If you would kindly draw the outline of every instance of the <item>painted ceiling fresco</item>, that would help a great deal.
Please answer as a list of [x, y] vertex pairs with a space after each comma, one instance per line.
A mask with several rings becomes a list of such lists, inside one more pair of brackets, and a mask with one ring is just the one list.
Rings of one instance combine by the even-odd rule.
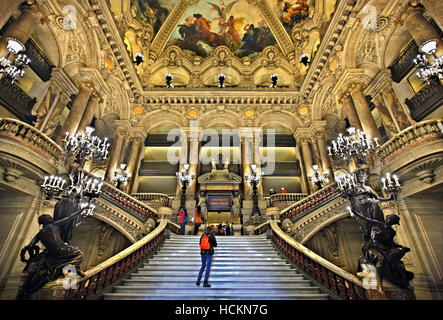
[[267, 0], [269, 4], [281, 21], [283, 25], [289, 33], [295, 25], [313, 15], [314, 11], [314, 4], [315, 0]]
[[154, 34], [156, 34], [166, 19], [169, 14], [177, 4], [179, 0], [131, 0], [134, 5], [136, 9], [136, 13], [139, 18], [151, 24], [154, 30]]
[[217, 46], [224, 45], [228, 47], [236, 56], [241, 58], [247, 56], [251, 58], [255, 57], [266, 47], [270, 45], [275, 45], [276, 41], [259, 9], [248, 3], [247, 0], [213, 0], [209, 1], [202, 0], [189, 7], [189, 8], [172, 34], [167, 45], [176, 45], [189, 54], [204, 57], [209, 56]]

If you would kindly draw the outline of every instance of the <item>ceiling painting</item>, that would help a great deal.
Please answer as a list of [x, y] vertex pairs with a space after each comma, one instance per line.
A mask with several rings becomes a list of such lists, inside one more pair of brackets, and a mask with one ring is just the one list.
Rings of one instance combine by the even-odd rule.
[[252, 58], [258, 55], [265, 47], [276, 44], [276, 41], [262, 14], [258, 8], [248, 3], [247, 0], [218, 0], [206, 1], [200, 0], [189, 8], [177, 26], [168, 42], [168, 45], [176, 45], [190, 55], [197, 55], [203, 57], [207, 57], [213, 52], [215, 48], [221, 45], [227, 46], [236, 56], [240, 58], [248, 56]]
[[289, 33], [295, 25], [303, 21], [309, 17], [312, 17], [314, 12], [314, 0], [267, 0], [269, 4], [279, 18], [285, 28]]
[[164, 22], [170, 13], [177, 4], [179, 0], [131, 0], [134, 6], [137, 17], [151, 24], [153, 28], [155, 34], [158, 32], [161, 26]]

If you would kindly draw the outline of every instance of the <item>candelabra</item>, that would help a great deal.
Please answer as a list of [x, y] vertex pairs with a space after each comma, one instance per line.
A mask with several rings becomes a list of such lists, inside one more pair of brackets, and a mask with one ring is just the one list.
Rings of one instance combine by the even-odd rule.
[[219, 83], [219, 87], [222, 88], [224, 88], [225, 87], [224, 82], [226, 78], [225, 74], [221, 73], [218, 76]]
[[278, 76], [278, 74], [272, 74], [270, 77], [271, 83], [270, 87], [272, 88], [276, 88], [277, 84]]
[[369, 135], [358, 129], [351, 127], [347, 129], [349, 136], [344, 136], [340, 133], [336, 140], [332, 141], [332, 149], [330, 146], [328, 147], [329, 155], [334, 157], [336, 161], [341, 160], [348, 164], [350, 163], [352, 159], [355, 159], [357, 167], [358, 165], [365, 164], [368, 156], [369, 155], [373, 156], [379, 150], [380, 146], [376, 138], [371, 139]]
[[246, 175], [245, 177], [248, 182], [252, 185], [253, 189], [253, 207], [252, 216], [261, 216], [260, 210], [258, 204], [258, 202], [257, 187], [261, 180], [261, 176], [259, 172], [258, 173], [257, 168], [255, 164], [252, 164], [251, 167], [252, 171], [252, 175]]
[[120, 168], [116, 169], [112, 178], [113, 183], [115, 184], [118, 189], [119, 189], [121, 185], [125, 183], [129, 180], [130, 174], [125, 170], [126, 168], [126, 164], [122, 163], [121, 165], [120, 163]]
[[103, 140], [96, 136], [92, 136], [92, 133], [95, 129], [91, 127], [86, 127], [85, 132], [80, 132], [75, 135], [69, 136], [69, 132], [66, 132], [66, 136], [62, 141], [62, 145], [66, 151], [69, 157], [76, 156], [77, 162], [83, 165], [85, 160], [92, 158], [93, 162], [100, 163], [104, 162], [107, 160], [109, 144], [107, 136]]
[[57, 176], [52, 175], [50, 176], [45, 176], [45, 180], [41, 186], [46, 196], [46, 200], [50, 200], [58, 195], [64, 190], [63, 187], [66, 182], [66, 180], [61, 177], [57, 177]]
[[176, 175], [182, 187], [181, 204], [181, 208], [185, 208], [186, 192], [188, 184], [192, 184], [191, 183], [194, 178], [194, 174], [189, 174], [188, 172], [189, 168], [189, 164], [184, 164], [183, 168], [180, 172], [176, 172]]
[[313, 165], [312, 167], [314, 171], [314, 176], [311, 175], [313, 174], [308, 173], [307, 175], [309, 180], [316, 185], [318, 189], [321, 189], [323, 187], [324, 183], [329, 181], [328, 177], [328, 173], [327, 170], [324, 170], [323, 174], [320, 173], [318, 169], [318, 165]]
[[[437, 48], [437, 39], [433, 39], [427, 41], [420, 46], [419, 51], [422, 53], [417, 55], [416, 59], [413, 60], [418, 67], [418, 72], [416, 72], [417, 76], [423, 81], [425, 81], [429, 86], [431, 79], [443, 79], [443, 56], [438, 57], [436, 54]], [[433, 56], [433, 61], [431, 62], [427, 59], [427, 55]]]
[[[25, 46], [19, 41], [15, 39], [11, 38], [7, 38], [7, 48], [8, 52], [6, 56], [0, 58], [0, 74], [4, 74], [11, 79], [12, 84], [23, 76], [25, 72], [24, 70], [30, 62], [30, 60], [25, 54], [20, 52], [25, 51]], [[16, 56], [14, 61], [11, 61], [11, 56]]]
[[169, 88], [174, 88], [174, 87], [173, 83], [172, 85], [173, 75], [169, 73], [167, 74], [166, 74], [165, 78], [166, 82], [166, 86]]

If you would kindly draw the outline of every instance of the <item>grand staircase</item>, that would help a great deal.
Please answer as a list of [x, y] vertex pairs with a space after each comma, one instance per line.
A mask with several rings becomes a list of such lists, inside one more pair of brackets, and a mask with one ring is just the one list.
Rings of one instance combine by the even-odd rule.
[[263, 300], [267, 299], [278, 300], [286, 299], [295, 300], [301, 299], [318, 300], [325, 300], [330, 297], [321, 291], [319, 287], [313, 286], [310, 280], [307, 280], [280, 256], [269, 239], [264, 236], [217, 236], [218, 245], [214, 256], [209, 279], [212, 288], [203, 288], [203, 279], [199, 288], [194, 284], [201, 264], [199, 244], [199, 236], [180, 236], [172, 234], [165, 242], [159, 251], [119, 285], [114, 287], [112, 292], [103, 294], [104, 300], [165, 300], [169, 299], [178, 300], [203, 300], [224, 299]]

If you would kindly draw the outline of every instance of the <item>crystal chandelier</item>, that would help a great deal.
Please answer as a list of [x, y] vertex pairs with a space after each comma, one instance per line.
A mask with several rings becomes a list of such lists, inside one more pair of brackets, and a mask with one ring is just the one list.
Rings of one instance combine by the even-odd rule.
[[[11, 79], [12, 84], [23, 76], [25, 72], [24, 70], [30, 62], [30, 59], [24, 53], [20, 53], [25, 51], [25, 46], [19, 41], [13, 38], [7, 38], [7, 47], [8, 53], [5, 57], [0, 57], [0, 73]], [[11, 56], [15, 55], [15, 59], [11, 62]]]
[[309, 180], [313, 183], [320, 189], [323, 187], [324, 183], [329, 181], [328, 176], [328, 171], [326, 170], [324, 170], [323, 174], [320, 173], [318, 169], [318, 165], [315, 165], [315, 163], [312, 167], [314, 171], [314, 176], [311, 175], [313, 174], [308, 173], [307, 175]]
[[112, 179], [113, 182], [116, 186], [118, 188], [129, 180], [130, 174], [125, 170], [126, 168], [126, 164], [122, 163], [121, 165], [120, 163], [120, 168], [117, 168], [114, 172]]
[[[436, 54], [437, 48], [437, 39], [433, 39], [427, 41], [420, 46], [419, 51], [422, 53], [417, 55], [416, 59], [413, 60], [418, 67], [418, 72], [415, 73], [421, 80], [425, 82], [429, 85], [432, 79], [443, 79], [443, 56], [438, 57]], [[433, 61], [431, 62], [427, 59], [427, 55], [433, 55]]]
[[194, 178], [194, 174], [189, 174], [188, 172], [189, 168], [189, 164], [184, 164], [182, 170], [178, 172], [176, 172], [176, 175], [182, 187], [181, 202], [180, 206], [181, 208], [185, 208], [186, 195], [186, 191], [188, 184], [192, 184], [191, 183]]
[[369, 135], [360, 130], [353, 127], [347, 129], [349, 136], [344, 136], [340, 133], [336, 140], [332, 141], [332, 151], [330, 146], [328, 146], [329, 156], [333, 156], [337, 161], [342, 160], [348, 165], [352, 159], [356, 160], [358, 164], [365, 164], [368, 155], [373, 156], [378, 150], [380, 146], [376, 138], [371, 139]]
[[69, 132], [66, 132], [66, 137], [62, 140], [62, 144], [66, 151], [69, 157], [75, 156], [80, 163], [88, 159], [92, 158], [94, 162], [101, 163], [107, 160], [108, 150], [110, 144], [108, 143], [108, 139], [106, 136], [103, 140], [96, 136], [92, 136], [92, 133], [95, 129], [91, 127], [86, 127], [85, 129], [86, 133], [80, 132], [75, 135], [69, 136]]

